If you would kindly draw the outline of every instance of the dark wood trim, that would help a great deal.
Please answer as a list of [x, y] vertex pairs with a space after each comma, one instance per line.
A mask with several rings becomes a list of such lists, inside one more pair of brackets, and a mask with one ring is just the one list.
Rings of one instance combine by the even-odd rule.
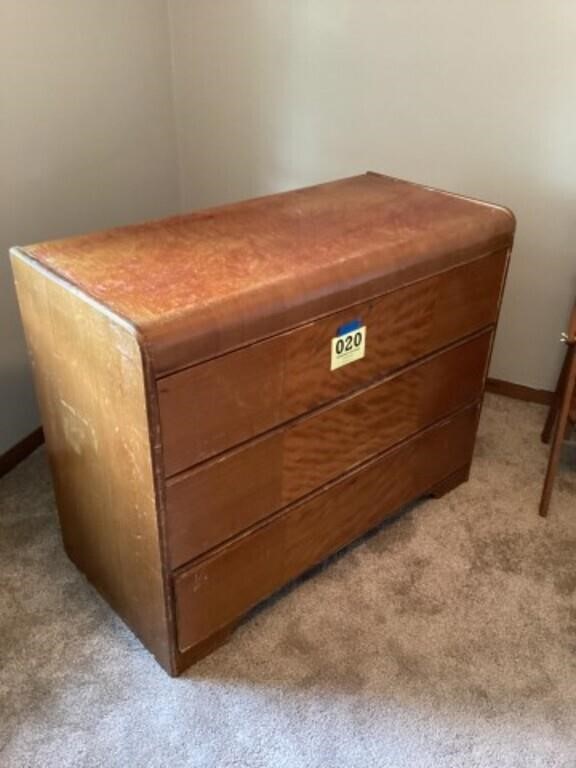
[[502, 380], [492, 378], [488, 378], [486, 382], [486, 391], [519, 400], [547, 405], [551, 405], [554, 395], [553, 391], [538, 389]]
[[44, 442], [44, 436], [42, 427], [39, 427], [21, 440], [15, 445], [0, 456], [0, 477], [4, 476], [26, 458]]

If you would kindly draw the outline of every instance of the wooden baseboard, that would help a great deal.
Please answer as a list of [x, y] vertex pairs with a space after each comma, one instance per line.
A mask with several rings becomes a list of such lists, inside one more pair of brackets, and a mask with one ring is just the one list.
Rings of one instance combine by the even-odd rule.
[[546, 405], [551, 405], [554, 396], [554, 392], [546, 390], [533, 388], [498, 379], [488, 378], [486, 382], [486, 391], [515, 399]]
[[43, 429], [39, 427], [20, 441], [7, 451], [0, 456], [0, 478], [9, 472], [41, 445], [44, 441]]

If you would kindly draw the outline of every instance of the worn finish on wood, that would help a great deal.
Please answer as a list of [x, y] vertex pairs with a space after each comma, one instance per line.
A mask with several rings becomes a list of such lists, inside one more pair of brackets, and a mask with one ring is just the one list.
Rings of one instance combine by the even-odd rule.
[[[424, 355], [495, 322], [507, 254], [499, 251], [444, 273], [291, 332], [162, 379], [158, 383], [159, 399], [163, 438], [165, 471], [168, 476], [324, 403], [351, 392]], [[330, 341], [340, 326], [359, 317], [368, 327], [367, 343], [369, 352], [364, 359], [335, 371], [330, 371]]]
[[[13, 251], [14, 270], [39, 393], [65, 545], [71, 557], [172, 675], [223, 642], [246, 611], [268, 594], [422, 494], [440, 494], [467, 478], [487, 366], [514, 232], [514, 219], [505, 209], [373, 174], [185, 216]], [[367, 326], [366, 357], [331, 372], [330, 341], [350, 320], [360, 320]]]
[[168, 482], [167, 495], [166, 532], [172, 567], [177, 567], [242, 531], [281, 508], [336, 478], [344, 472], [473, 401], [481, 395], [492, 333], [488, 331], [438, 354], [356, 394], [291, 423]]
[[411, 499], [422, 494], [471, 460], [478, 408], [474, 406], [461, 412], [447, 422], [431, 428], [358, 470], [353, 471], [310, 499], [287, 509], [250, 534], [242, 537], [175, 577], [176, 610], [178, 627], [178, 646], [182, 651], [203, 640], [213, 632], [215, 616], [225, 626], [278, 588], [381, 522]]
[[52, 471], [64, 545], [69, 556], [164, 666], [170, 667], [168, 632], [157, 520], [143, 369], [138, 339], [126, 328], [29, 263], [25, 256], [14, 254], [13, 265], [18, 297], [35, 375], [38, 396]]
[[457, 265], [489, 251], [510, 247], [515, 223], [508, 210], [377, 174], [365, 175], [192, 214], [28, 247], [26, 252], [139, 328], [157, 373], [180, 368], [268, 336]]

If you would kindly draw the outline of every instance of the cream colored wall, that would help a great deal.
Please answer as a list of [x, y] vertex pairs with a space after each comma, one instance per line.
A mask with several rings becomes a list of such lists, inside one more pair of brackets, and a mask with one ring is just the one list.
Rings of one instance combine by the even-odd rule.
[[[557, 342], [576, 289], [576, 59], [576, 4], [569, 0], [484, 0], [281, 0], [3, 0], [0, 6], [0, 251], [6, 255], [7, 247], [156, 216], [298, 186], [372, 169], [507, 204], [519, 215], [518, 235], [491, 375], [535, 387], [552, 388], [562, 351]], [[0, 454], [39, 423], [6, 257], [0, 260]]]
[[8, 247], [166, 214], [178, 209], [178, 180], [170, 71], [170, 55], [166, 8], [162, 0], [1, 0], [0, 11], [0, 251], [4, 257], [0, 261], [0, 454], [36, 427], [39, 422], [6, 252]]
[[169, 5], [174, 46], [175, 88], [184, 208], [191, 208], [265, 193], [373, 169], [512, 206], [519, 218], [518, 235], [491, 372], [493, 376], [535, 387], [552, 388], [562, 352], [557, 340], [564, 325], [576, 286], [576, 2], [565, 0], [544, 3], [539, 0], [347, 0], [172, 0]]

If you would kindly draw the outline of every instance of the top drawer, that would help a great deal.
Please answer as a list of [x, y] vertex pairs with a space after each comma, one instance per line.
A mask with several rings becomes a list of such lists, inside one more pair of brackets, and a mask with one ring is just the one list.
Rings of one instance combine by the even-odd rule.
[[[347, 394], [416, 359], [495, 322], [507, 260], [507, 251], [489, 255], [261, 342], [168, 376], [157, 381], [164, 456], [165, 475], [171, 476], [197, 463], [335, 398]], [[333, 371], [330, 370], [331, 340], [341, 325], [359, 319], [367, 327], [365, 358]]]

